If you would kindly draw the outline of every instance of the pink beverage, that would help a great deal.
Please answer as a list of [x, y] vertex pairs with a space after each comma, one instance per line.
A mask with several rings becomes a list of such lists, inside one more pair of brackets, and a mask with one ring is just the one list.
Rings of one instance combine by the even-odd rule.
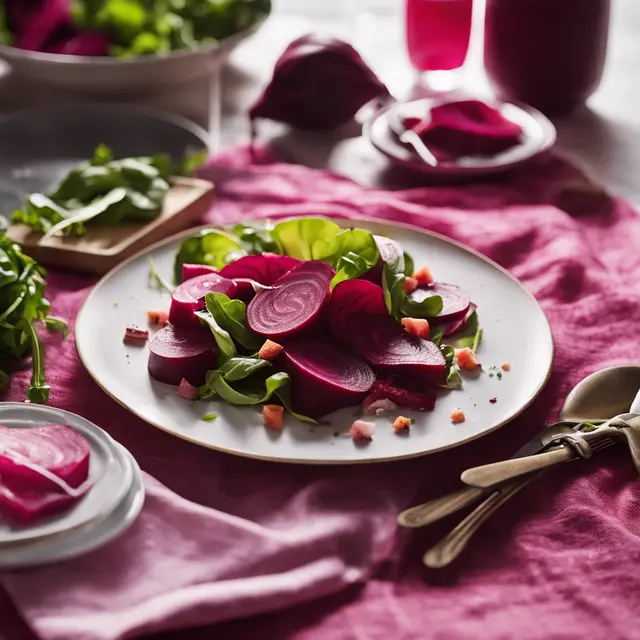
[[498, 96], [506, 100], [526, 102], [549, 115], [561, 115], [584, 103], [599, 85], [604, 67], [608, 37], [610, 0], [487, 0], [485, 31], [484, 60], [487, 74]]
[[458, 69], [463, 65], [468, 51], [471, 31], [473, 0], [406, 0], [406, 24], [407, 44], [410, 61], [415, 68], [421, 71], [450, 70]]

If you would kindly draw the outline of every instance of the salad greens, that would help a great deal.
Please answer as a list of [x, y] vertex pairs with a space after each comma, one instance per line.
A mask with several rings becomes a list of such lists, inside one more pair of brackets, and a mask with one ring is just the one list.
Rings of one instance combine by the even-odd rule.
[[196, 235], [186, 238], [181, 244], [175, 259], [174, 272], [175, 283], [181, 282], [183, 264], [202, 264], [211, 266], [219, 270], [229, 263], [247, 254], [240, 239], [229, 233], [215, 230], [204, 230]]
[[40, 52], [93, 56], [109, 55], [126, 58], [151, 54], [164, 55], [176, 50], [193, 50], [204, 44], [216, 42], [249, 28], [270, 13], [271, 0], [69, 0], [4, 0], [0, 5], [0, 37], [4, 43], [22, 46], [27, 43]]
[[0, 386], [6, 386], [10, 381], [9, 370], [19, 364], [30, 350], [32, 357], [32, 379], [26, 394], [28, 400], [35, 403], [47, 403], [50, 389], [45, 377], [44, 353], [37, 331], [37, 326], [42, 323], [47, 329], [61, 332], [66, 338], [67, 328], [63, 321], [49, 317], [50, 305], [44, 296], [45, 280], [45, 272], [40, 265], [20, 251], [22, 250], [0, 231]]
[[[28, 197], [25, 207], [12, 213], [12, 220], [17, 223], [25, 224], [35, 231], [44, 233], [46, 237], [59, 233], [71, 236], [83, 235], [86, 231], [86, 224], [96, 219], [103, 225], [114, 225], [149, 221], [158, 217], [161, 213], [165, 198], [170, 188], [169, 177], [184, 167], [174, 166], [170, 156], [162, 154], [148, 157], [128, 158], [116, 160], [107, 146], [100, 145], [90, 160], [80, 164], [69, 172], [49, 195], [35, 193]], [[185, 160], [182, 165], [190, 164]]]

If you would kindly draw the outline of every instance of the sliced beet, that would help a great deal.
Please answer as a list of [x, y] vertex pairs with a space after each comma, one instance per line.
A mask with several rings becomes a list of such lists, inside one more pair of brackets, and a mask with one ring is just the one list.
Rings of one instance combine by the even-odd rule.
[[433, 320], [436, 322], [450, 322], [465, 317], [469, 309], [471, 302], [469, 294], [465, 291], [456, 285], [445, 283], [437, 282], [429, 286], [417, 289], [407, 297], [413, 302], [420, 303], [429, 297], [436, 296], [440, 296], [443, 301], [443, 307], [440, 313]]
[[382, 283], [382, 279], [385, 262], [392, 262], [398, 259], [403, 253], [399, 244], [395, 241], [387, 237], [374, 235], [374, 237], [380, 253], [380, 257], [376, 265], [365, 274], [361, 278], [379, 285]]
[[89, 444], [81, 434], [67, 425], [45, 425], [27, 429], [12, 429], [0, 426], [0, 514], [20, 523], [26, 524], [70, 507], [84, 494], [84, 490], [73, 492], [74, 488], [80, 487], [88, 479], [90, 451]]
[[368, 393], [375, 381], [375, 375], [371, 368], [360, 358], [335, 340], [301, 340], [287, 343], [277, 360], [278, 367], [290, 375], [292, 383], [292, 401], [294, 410], [305, 415], [316, 418], [341, 408], [358, 405]]
[[[302, 262], [293, 257], [267, 253], [257, 255], [245, 256], [225, 266], [220, 273], [230, 279], [240, 278], [253, 280], [264, 285], [271, 285]], [[251, 300], [254, 295], [254, 290], [250, 283], [240, 282], [237, 286], [236, 296], [244, 300]]]
[[155, 333], [149, 342], [149, 348], [150, 352], [148, 365], [149, 373], [154, 379], [168, 384], [179, 385], [183, 378], [193, 385], [198, 386], [204, 383], [207, 371], [214, 368], [214, 339], [211, 333], [203, 328], [195, 328], [177, 327], [169, 325]]
[[369, 394], [365, 400], [363, 406], [371, 404], [379, 400], [388, 399], [398, 406], [414, 410], [425, 411], [429, 411], [434, 409], [437, 397], [436, 390], [431, 388], [419, 392], [401, 388], [394, 385], [387, 381], [377, 380], [374, 384]]
[[331, 296], [330, 313], [330, 321], [332, 331], [336, 337], [348, 341], [351, 333], [353, 323], [372, 315], [388, 316], [388, 311], [385, 303], [382, 288], [378, 285], [363, 279], [355, 279], [341, 282], [334, 289]]
[[169, 316], [169, 323], [178, 326], [198, 327], [200, 323], [194, 312], [205, 309], [205, 294], [216, 291], [233, 298], [237, 288], [234, 282], [216, 273], [208, 273], [190, 279], [182, 283], [172, 294]]
[[207, 265], [193, 264], [182, 264], [182, 282], [189, 280], [196, 277], [213, 274], [217, 274], [218, 272], [215, 268]]
[[301, 263], [274, 283], [273, 288], [261, 292], [255, 296], [247, 308], [247, 325], [253, 332], [280, 343], [284, 340], [305, 335], [310, 335], [323, 324], [330, 296], [330, 283], [335, 273], [331, 266], [321, 261], [307, 261]]
[[11, 429], [0, 425], [0, 477], [17, 483], [25, 490], [40, 489], [51, 489], [52, 482], [37, 471], [20, 463], [20, 458], [26, 458], [31, 464], [45, 469], [73, 487], [81, 485], [88, 478], [90, 449], [86, 438], [71, 427], [63, 425], [45, 425], [26, 429]]
[[373, 316], [363, 320], [361, 325], [355, 326], [350, 342], [358, 353], [378, 372], [384, 377], [395, 377], [411, 388], [421, 388], [433, 385], [444, 385], [446, 381], [446, 363], [440, 349], [433, 343], [405, 332], [391, 316]]
[[444, 330], [443, 337], [449, 337], [454, 336], [464, 330], [467, 326], [470, 318], [472, 314], [476, 311], [477, 307], [474, 303], [471, 303], [467, 312], [463, 317], [456, 320], [450, 323], [446, 326]]
[[407, 333], [401, 327], [387, 312], [382, 288], [364, 280], [353, 280], [340, 283], [334, 288], [330, 308], [330, 323], [334, 335], [353, 347], [374, 369], [385, 377], [396, 376], [413, 387], [420, 387], [434, 385], [444, 385], [446, 381], [446, 364], [440, 349], [433, 343]]

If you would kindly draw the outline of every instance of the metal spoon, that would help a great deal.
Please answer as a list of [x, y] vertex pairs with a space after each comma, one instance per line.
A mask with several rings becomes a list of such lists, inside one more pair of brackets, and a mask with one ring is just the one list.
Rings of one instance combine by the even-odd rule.
[[[441, 518], [485, 496], [490, 496], [458, 525], [455, 530], [424, 555], [424, 562], [429, 567], [443, 567], [450, 563], [462, 552], [473, 535], [485, 520], [504, 503], [538, 475], [534, 474], [525, 478], [521, 478], [498, 490], [481, 489], [469, 487], [412, 509], [420, 511], [420, 516], [425, 525], [439, 518], [430, 517], [430, 504]], [[640, 366], [626, 366], [607, 369], [587, 377], [577, 385], [567, 398], [561, 412], [561, 419], [573, 422], [598, 422], [609, 419], [628, 410], [640, 388]], [[465, 502], [460, 496], [464, 493], [473, 494], [474, 498]], [[412, 523], [403, 526], [421, 526], [415, 518]], [[446, 509], [447, 499], [451, 501], [452, 509]]]

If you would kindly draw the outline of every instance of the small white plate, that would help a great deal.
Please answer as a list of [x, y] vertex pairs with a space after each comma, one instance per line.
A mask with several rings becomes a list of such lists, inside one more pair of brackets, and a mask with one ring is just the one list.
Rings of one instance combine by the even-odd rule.
[[[476, 304], [485, 336], [478, 354], [486, 373], [474, 378], [466, 377], [463, 390], [440, 394], [434, 412], [401, 412], [416, 419], [408, 437], [395, 435], [388, 415], [376, 419], [376, 434], [368, 446], [358, 446], [345, 434], [355, 418], [357, 406], [327, 416], [328, 426], [312, 426], [287, 416], [283, 432], [276, 436], [264, 427], [260, 408], [241, 408], [222, 402], [189, 402], [177, 397], [176, 388], [152, 380], [148, 373], [148, 346], [128, 346], [122, 341], [128, 324], [147, 325], [146, 310], [169, 307], [169, 296], [148, 287], [149, 258], [152, 254], [160, 273], [170, 280], [176, 251], [182, 239], [196, 230], [171, 238], [127, 261], [103, 278], [89, 295], [78, 316], [75, 331], [77, 349], [84, 366], [102, 388], [130, 411], [161, 429], [202, 446], [244, 456], [282, 462], [336, 464], [373, 462], [413, 457], [457, 446], [494, 430], [521, 412], [540, 392], [550, 372], [554, 350], [549, 324], [533, 296], [501, 267], [473, 251], [447, 239], [410, 226], [359, 219], [335, 221], [342, 226], [356, 226], [396, 239], [413, 257], [417, 266], [428, 264], [437, 280], [455, 283], [467, 290]], [[509, 360], [513, 369], [499, 379], [485, 370]], [[449, 417], [455, 408], [466, 412], [466, 422], [454, 426]], [[200, 417], [213, 410], [218, 416], [214, 422], [203, 422]]]
[[67, 535], [56, 536], [40, 541], [35, 541], [9, 547], [0, 547], [0, 569], [7, 570], [45, 565], [84, 555], [107, 544], [123, 533], [135, 522], [143, 506], [145, 493], [141, 472], [133, 456], [122, 445], [117, 444], [120, 453], [132, 470], [132, 484], [123, 499], [110, 514], [75, 530]]
[[378, 150], [394, 162], [413, 170], [438, 175], [460, 176], [498, 173], [512, 168], [550, 149], [556, 141], [556, 131], [554, 125], [541, 113], [532, 107], [499, 101], [484, 101], [491, 106], [499, 110], [504, 117], [520, 125], [523, 131], [521, 143], [499, 154], [491, 156], [469, 156], [447, 161], [440, 161], [437, 166], [429, 165], [420, 159], [410, 146], [402, 144], [398, 137], [404, 131], [403, 122], [407, 117], [423, 118], [432, 108], [446, 101], [441, 99], [426, 98], [409, 102], [396, 104], [375, 114], [365, 127], [365, 135]]
[[35, 522], [29, 525], [16, 525], [5, 519], [0, 519], [0, 549], [9, 546], [65, 535], [111, 513], [122, 501], [130, 489], [133, 478], [133, 470], [127, 459], [122, 453], [122, 448], [105, 432], [85, 419], [69, 412], [51, 407], [21, 403], [0, 403], [0, 424], [10, 428], [30, 428], [47, 424], [63, 424], [72, 427], [86, 438], [90, 447], [90, 459], [89, 480], [94, 484], [86, 495], [68, 510]]

